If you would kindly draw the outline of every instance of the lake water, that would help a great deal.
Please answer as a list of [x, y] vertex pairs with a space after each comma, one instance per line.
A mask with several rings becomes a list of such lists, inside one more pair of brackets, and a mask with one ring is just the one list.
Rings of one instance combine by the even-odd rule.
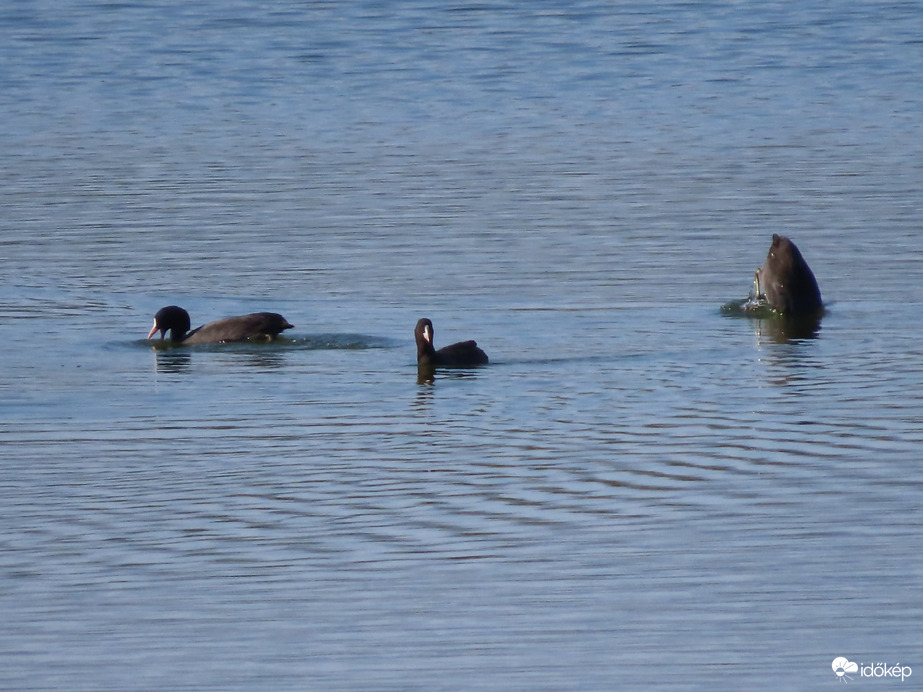
[[[918, 689], [923, 675], [923, 349], [920, 326], [923, 303], [923, 8], [911, 2], [621, 2], [444, 4], [424, 2], [64, 2], [7, 2], [0, 11], [0, 492], [0, 688], [14, 690], [390, 690], [833, 689], [832, 659], [912, 667], [911, 679], [853, 679], [863, 689]], [[722, 304], [745, 296], [776, 232], [791, 236], [815, 272], [828, 309], [815, 335], [787, 340], [769, 323], [722, 314]], [[144, 340], [156, 310], [169, 303], [187, 307], [195, 323], [256, 310], [278, 311], [296, 326], [278, 343], [161, 349]], [[418, 378], [412, 330], [423, 315], [435, 322], [437, 346], [474, 337], [492, 358], [488, 367]]]

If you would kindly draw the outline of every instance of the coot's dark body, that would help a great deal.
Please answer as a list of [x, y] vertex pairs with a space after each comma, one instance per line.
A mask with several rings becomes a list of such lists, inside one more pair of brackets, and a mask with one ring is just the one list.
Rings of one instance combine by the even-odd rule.
[[255, 340], [272, 340], [283, 331], [293, 327], [285, 318], [276, 313], [262, 312], [220, 319], [206, 324], [189, 332], [191, 323], [187, 311], [177, 306], [167, 306], [156, 312], [154, 324], [148, 336], [149, 340], [159, 331], [163, 339], [169, 330], [171, 343], [188, 345]]
[[423, 318], [418, 321], [414, 331], [417, 348], [417, 358], [419, 366], [466, 367], [488, 364], [488, 357], [484, 351], [478, 347], [476, 341], [472, 340], [455, 343], [436, 350], [433, 344], [434, 329], [431, 320], [427, 318]]
[[813, 273], [794, 243], [786, 237], [773, 234], [771, 246], [764, 264], [755, 272], [755, 286], [757, 295], [765, 298], [769, 305], [783, 315], [796, 316], [815, 314], [823, 312], [823, 305], [819, 288]]

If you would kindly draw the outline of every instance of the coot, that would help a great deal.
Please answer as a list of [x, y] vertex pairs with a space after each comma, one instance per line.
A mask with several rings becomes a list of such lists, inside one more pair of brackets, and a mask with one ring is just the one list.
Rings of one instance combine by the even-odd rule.
[[148, 336], [149, 340], [159, 331], [162, 339], [170, 331], [172, 343], [188, 345], [224, 342], [244, 341], [249, 339], [272, 340], [283, 331], [293, 327], [285, 318], [276, 313], [262, 312], [220, 319], [206, 324], [190, 332], [190, 317], [186, 310], [177, 306], [168, 306], [161, 309], [156, 313], [153, 326]]
[[773, 309], [786, 316], [816, 315], [823, 312], [823, 304], [816, 278], [795, 244], [787, 237], [773, 234], [770, 248], [764, 264], [756, 271], [754, 280], [756, 297], [763, 297]]
[[422, 318], [417, 323], [414, 331], [417, 348], [418, 365], [428, 366], [465, 367], [488, 364], [488, 357], [484, 351], [478, 347], [476, 341], [472, 340], [459, 342], [436, 350], [433, 344], [434, 331], [432, 321], [427, 318]]

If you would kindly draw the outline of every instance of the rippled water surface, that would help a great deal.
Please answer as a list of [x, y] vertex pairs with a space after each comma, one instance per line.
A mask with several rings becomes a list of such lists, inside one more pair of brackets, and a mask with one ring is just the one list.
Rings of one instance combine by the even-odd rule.
[[[0, 614], [0, 688], [14, 690], [740, 689], [750, 687], [814, 690], [837, 684], [831, 660], [910, 665], [922, 676], [923, 482], [923, 348], [920, 344], [923, 157], [923, 9], [901, 2], [507, 4], [204, 2], [7, 3], [0, 11], [0, 309]], [[776, 231], [794, 239], [817, 276], [828, 310], [816, 331], [793, 339], [772, 322], [721, 313], [723, 304], [744, 297]], [[256, 310], [277, 310], [296, 326], [277, 342], [165, 349], [145, 340], [155, 310], [170, 303], [187, 307], [195, 323]], [[485, 368], [418, 375], [411, 331], [422, 315], [434, 319], [437, 345], [475, 337], [492, 359]], [[854, 682], [910, 689], [911, 681], [864, 680]]]

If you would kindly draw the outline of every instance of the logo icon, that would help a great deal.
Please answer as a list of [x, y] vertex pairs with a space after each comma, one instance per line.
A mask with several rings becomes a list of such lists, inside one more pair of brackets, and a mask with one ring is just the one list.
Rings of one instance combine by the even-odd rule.
[[845, 657], [836, 657], [832, 663], [832, 668], [839, 681], [846, 683], [853, 678], [846, 673], [855, 673], [859, 671], [859, 667], [857, 663], [851, 662]]

